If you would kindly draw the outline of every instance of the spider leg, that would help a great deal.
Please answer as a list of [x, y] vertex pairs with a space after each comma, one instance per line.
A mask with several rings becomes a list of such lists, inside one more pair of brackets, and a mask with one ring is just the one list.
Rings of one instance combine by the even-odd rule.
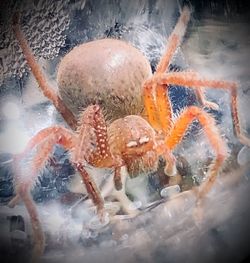
[[[13, 208], [17, 205], [20, 200], [20, 197], [17, 193], [16, 196], [11, 199], [8, 204], [8, 207]], [[16, 170], [15, 168], [14, 170]]]
[[[79, 163], [77, 160], [82, 158], [82, 149], [86, 148], [86, 145], [95, 143], [95, 148], [86, 152], [84, 149], [85, 158], [88, 163], [94, 166], [99, 167], [110, 167], [114, 168], [114, 185], [117, 190], [122, 190], [121, 171], [121, 167], [124, 166], [124, 162], [119, 154], [114, 153], [114, 149], [111, 151], [110, 147], [114, 148], [114, 144], [113, 147], [111, 141], [110, 143], [107, 129], [107, 125], [102, 111], [99, 105], [91, 105], [82, 113], [81, 118], [81, 124], [78, 129], [79, 135], [81, 139], [78, 148], [76, 148], [74, 155], [75, 163]], [[88, 137], [91, 133], [91, 129], [95, 135], [95, 138]], [[91, 149], [91, 146], [89, 145], [88, 149]]]
[[91, 177], [84, 168], [82, 164], [82, 163], [79, 162], [75, 164], [76, 168], [79, 172], [80, 173], [86, 187], [88, 193], [93, 202], [97, 207], [97, 211], [99, 215], [101, 220], [103, 219], [104, 205], [104, 199], [103, 199], [99, 190], [97, 186]]
[[[13, 160], [14, 166], [14, 170], [17, 171], [20, 169], [17, 167], [19, 162], [35, 147], [38, 145], [52, 134], [57, 131], [59, 129], [67, 130], [60, 127], [49, 127], [38, 132], [35, 136], [30, 139], [27, 145], [23, 151], [23, 152], [14, 156], [14, 162]], [[18, 202], [20, 198], [18, 194], [9, 202], [8, 206], [10, 207], [14, 207]], [[33, 181], [37, 178], [36, 177], [36, 171], [34, 175], [35, 177], [36, 178], [30, 178], [32, 182]], [[73, 134], [74, 133], [71, 133], [71, 137]], [[18, 173], [19, 172], [15, 173], [18, 174]]]
[[[165, 85], [153, 84], [149, 85], [145, 84], [143, 94], [146, 111], [149, 122], [154, 129], [160, 132], [167, 134], [171, 126], [172, 120], [172, 109], [169, 97], [166, 90]], [[179, 18], [177, 23], [168, 40], [165, 51], [158, 64], [155, 75], [166, 72], [170, 64], [170, 62], [176, 50], [180, 45], [190, 18], [190, 11], [188, 7], [184, 7]]]
[[140, 213], [139, 212], [138, 209], [137, 209], [132, 201], [127, 197], [125, 189], [125, 183], [128, 176], [129, 176], [128, 173], [126, 166], [123, 166], [119, 168], [119, 175], [121, 182], [121, 189], [117, 190], [117, 189], [112, 187], [112, 191], [111, 191], [110, 195], [114, 196], [120, 203], [122, 207], [122, 208], [128, 215], [135, 216]]
[[43, 93], [54, 105], [57, 110], [62, 116], [69, 126], [74, 130], [77, 126], [77, 122], [74, 115], [73, 114], [66, 106], [59, 96], [54, 92], [53, 88], [49, 85], [47, 80], [44, 75], [41, 68], [37, 62], [21, 29], [19, 21], [19, 13], [15, 13], [13, 17], [13, 28], [16, 38], [18, 41], [24, 55], [31, 70]]
[[149, 83], [148, 81], [144, 84], [143, 91], [143, 95], [147, 118], [149, 122], [154, 129], [160, 133], [168, 134], [170, 127], [171, 129], [172, 121], [172, 108], [170, 100], [167, 93], [167, 89], [166, 89], [165, 85], [158, 85], [153, 83]]
[[[172, 118], [172, 108], [170, 100], [167, 94], [167, 90], [165, 85], [158, 85], [151, 83], [145, 83], [144, 88], [144, 103], [147, 115], [148, 120], [151, 125], [158, 133], [160, 136], [162, 133], [166, 136], [169, 132], [172, 126], [173, 121]], [[176, 169], [175, 160], [171, 152], [166, 150], [162, 145], [158, 145], [157, 150], [159, 155], [163, 155], [167, 163], [164, 171], [166, 175], [171, 176], [176, 175]], [[156, 96], [154, 96], [154, 91], [156, 92]]]
[[121, 169], [122, 165], [117, 165], [114, 170], [114, 181], [115, 189], [119, 191], [120, 190], [124, 187], [123, 186], [121, 178]]
[[119, 201], [122, 208], [124, 212], [131, 216], [135, 216], [135, 215], [139, 214], [139, 212], [132, 201], [127, 197], [125, 189], [125, 183], [128, 176], [129, 176], [126, 166], [125, 165], [119, 168], [119, 174], [121, 182], [121, 189], [117, 190], [118, 189], [114, 188], [113, 178], [109, 179], [106, 183], [102, 190], [102, 193], [104, 197], [108, 196], [112, 196]]
[[[29, 214], [31, 222], [33, 234], [34, 242], [34, 246], [32, 256], [32, 260], [37, 260], [43, 253], [45, 245], [45, 239], [42, 228], [37, 209], [30, 192], [38, 175], [38, 171], [42, 168], [49, 157], [55, 143], [61, 143], [67, 150], [73, 146], [73, 134], [67, 130], [61, 127], [51, 127], [41, 131], [31, 139], [27, 146], [22, 154], [18, 155], [14, 158], [14, 166], [16, 186], [15, 186], [17, 195], [14, 200], [10, 201], [9, 206], [14, 206], [18, 199], [22, 199]], [[31, 172], [27, 174], [22, 173], [18, 163], [26, 156], [24, 155], [33, 149], [37, 145], [38, 150], [34, 157], [31, 168]]]
[[[156, 89], [153, 89], [153, 83], [147, 84], [146, 82], [143, 87], [143, 95], [145, 108], [146, 110], [147, 118], [149, 122], [154, 129], [159, 132], [162, 130], [161, 123], [160, 123], [158, 111], [156, 106], [155, 97], [153, 91]], [[165, 109], [167, 109], [170, 111], [171, 108], [169, 103], [166, 107]], [[166, 99], [166, 103], [170, 101]], [[168, 115], [165, 116], [169, 116], [169, 113]], [[159, 87], [161, 87], [160, 84]], [[166, 98], [168, 98], [167, 95]]]
[[195, 91], [195, 92], [197, 99], [202, 106], [205, 107], [215, 110], [219, 110], [219, 106], [216, 103], [206, 100], [205, 96], [204, 89], [200, 88], [197, 88]]
[[169, 176], [173, 176], [177, 175], [176, 162], [176, 160], [173, 154], [172, 155], [172, 151], [166, 150], [163, 153], [163, 155], [166, 161], [166, 164], [164, 169], [164, 173]]
[[162, 132], [166, 135], [169, 131], [172, 125], [172, 121], [173, 117], [172, 108], [170, 99], [168, 95], [168, 91], [165, 86], [166, 85], [154, 85], [156, 86], [155, 88], [157, 111], [158, 116], [161, 127], [161, 132]]
[[175, 176], [177, 173], [176, 164], [176, 160], [172, 152], [172, 151], [167, 148], [166, 149], [166, 145], [164, 141], [162, 143], [162, 138], [159, 139], [160, 143], [157, 144], [156, 149], [159, 156], [161, 156], [160, 155], [164, 157], [166, 161], [166, 164], [164, 169], [164, 173], [169, 176]]
[[24, 203], [30, 217], [33, 235], [33, 240], [34, 244], [32, 254], [31, 262], [37, 262], [38, 260], [43, 254], [45, 247], [45, 237], [43, 232], [42, 225], [39, 218], [39, 214], [37, 210], [37, 208], [31, 196], [31, 195], [24, 185], [22, 185], [21, 187], [20, 185], [18, 192], [21, 197], [21, 198]]
[[202, 185], [199, 191], [198, 196], [198, 200], [202, 199], [210, 190], [215, 182], [216, 176], [223, 163], [227, 156], [227, 148], [226, 144], [223, 139], [222, 139], [216, 126], [213, 117], [198, 107], [194, 106], [190, 106], [183, 111], [179, 117], [175, 122], [169, 134], [165, 140], [166, 147], [171, 151], [175, 148], [176, 145], [180, 143], [188, 127], [192, 122], [194, 120], [198, 120], [202, 126], [207, 137], [214, 152], [216, 156], [214, 162], [210, 167], [206, 181]]
[[[215, 110], [219, 110], [219, 106], [216, 103], [206, 100], [205, 92], [204, 88], [200, 87], [197, 87], [194, 91], [196, 95], [196, 97], [198, 101], [201, 105], [201, 106], [205, 108], [205, 107], [208, 108]], [[188, 72], [193, 73], [199, 75], [194, 70], [190, 69], [189, 71], [188, 69]]]
[[162, 73], [166, 72], [170, 64], [172, 58], [177, 49], [180, 45], [182, 41], [184, 35], [190, 18], [190, 13], [191, 13], [190, 9], [186, 6], [185, 6], [182, 11], [177, 23], [174, 29], [168, 39], [166, 46], [165, 52], [157, 66], [156, 73]]
[[237, 83], [228, 81], [218, 80], [210, 80], [205, 78], [199, 77], [198, 73], [190, 72], [173, 72], [169, 73], [165, 73], [159, 74], [154, 76], [145, 83], [145, 85], [152, 85], [155, 83], [162, 85], [164, 84], [167, 85], [171, 84], [174, 85], [178, 85], [187, 87], [195, 89], [199, 89], [202, 87], [206, 87], [218, 89], [225, 89], [231, 93], [231, 110], [233, 121], [235, 134], [238, 138], [241, 143], [250, 146], [250, 139], [242, 133], [239, 118], [237, 103], [238, 96], [237, 95], [237, 90], [238, 86]]

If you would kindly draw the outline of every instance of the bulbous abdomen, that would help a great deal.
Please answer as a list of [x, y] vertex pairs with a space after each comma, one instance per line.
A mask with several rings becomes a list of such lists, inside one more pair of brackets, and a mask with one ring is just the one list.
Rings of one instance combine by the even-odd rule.
[[104, 110], [108, 118], [112, 120], [123, 117], [130, 114], [139, 114], [143, 111], [142, 92], [142, 85], [145, 80], [149, 78], [152, 74], [150, 65], [148, 61], [141, 52], [131, 45], [121, 40], [109, 39], [104, 39], [86, 43], [76, 47], [63, 58], [59, 66], [57, 79], [58, 83], [59, 93], [66, 105], [76, 114], [82, 109], [93, 103], [98, 103]]

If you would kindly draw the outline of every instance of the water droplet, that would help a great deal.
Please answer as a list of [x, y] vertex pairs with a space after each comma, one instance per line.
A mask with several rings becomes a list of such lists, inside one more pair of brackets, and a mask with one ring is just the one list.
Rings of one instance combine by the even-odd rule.
[[90, 221], [88, 225], [91, 230], [99, 230], [103, 228], [108, 225], [110, 221], [108, 213], [104, 213], [106, 214], [103, 217], [103, 222], [101, 222], [99, 217], [98, 216], [94, 216]]
[[244, 165], [250, 162], [250, 148], [246, 146], [244, 146], [239, 152], [237, 157], [237, 161], [239, 165]]
[[123, 236], [119, 239], [122, 241], [127, 240], [128, 239], [128, 235], [127, 234], [123, 234], [125, 235], [121, 235]]
[[169, 186], [165, 188], [162, 189], [160, 193], [161, 197], [165, 198], [169, 198], [173, 196], [174, 195], [178, 194], [181, 190], [179, 185], [172, 185], [174, 186]]
[[137, 209], [142, 207], [142, 202], [138, 200], [138, 201], [133, 202], [133, 206], [135, 206], [131, 208], [133, 209], [133, 208]]
[[116, 215], [119, 210], [120, 210], [120, 206], [118, 202], [112, 202], [108, 203], [105, 203], [105, 211], [111, 216], [112, 216]]
[[84, 239], [86, 239], [90, 238], [91, 234], [91, 232], [87, 229], [83, 228], [85, 229], [82, 229], [81, 233], [81, 237]]

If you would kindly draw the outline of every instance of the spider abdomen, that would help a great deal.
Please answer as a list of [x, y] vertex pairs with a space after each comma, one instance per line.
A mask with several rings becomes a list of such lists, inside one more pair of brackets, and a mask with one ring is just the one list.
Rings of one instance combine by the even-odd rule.
[[113, 120], [132, 114], [137, 114], [141, 113], [143, 109], [142, 92], [142, 83], [152, 75], [150, 64], [144, 55], [137, 49], [124, 41], [112, 39], [103, 39], [82, 44], [76, 47], [72, 50], [64, 57], [59, 65], [57, 79], [59, 92], [62, 99], [69, 108], [77, 115], [81, 109], [93, 104], [98, 103], [107, 115], [108, 119]]

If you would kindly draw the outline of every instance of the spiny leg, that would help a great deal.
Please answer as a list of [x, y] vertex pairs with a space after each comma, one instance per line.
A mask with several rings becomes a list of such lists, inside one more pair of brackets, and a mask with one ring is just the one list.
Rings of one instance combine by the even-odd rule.
[[31, 262], [38, 262], [40, 257], [42, 256], [45, 248], [45, 238], [41, 222], [40, 223], [39, 214], [36, 205], [33, 200], [29, 191], [24, 186], [20, 186], [18, 191], [24, 203], [30, 217], [30, 218], [32, 229], [34, 246], [33, 247]]
[[[198, 102], [199, 102], [202, 107], [210, 108], [211, 109], [215, 110], [219, 110], [219, 106], [215, 103], [207, 100], [206, 98], [205, 91], [204, 87], [197, 87], [194, 91]], [[197, 74], [198, 77], [198, 73], [193, 70], [188, 70], [188, 72], [192, 73]]]
[[[159, 122], [159, 118], [158, 111], [156, 105], [153, 90], [154, 92], [153, 86], [151, 83], [149, 85], [145, 84], [144, 84], [143, 88], [143, 92], [144, 104], [146, 110], [147, 118], [149, 122], [154, 129], [159, 132], [162, 130], [160, 120]], [[170, 109], [169, 106], [168, 109]]]
[[[196, 89], [194, 90], [197, 100], [203, 108], [204, 107], [209, 108], [214, 110], [218, 110], [219, 108], [219, 106], [215, 103], [207, 100], [205, 95], [205, 91], [204, 87], [196, 87]], [[188, 71], [183, 72], [186, 73], [188, 72], [192, 74], [192, 73], [197, 75], [198, 77], [198, 73], [192, 69], [188, 69]]]
[[[80, 139], [81, 138], [79, 147], [75, 150], [74, 157], [76, 159], [75, 163], [79, 163], [77, 161], [81, 157], [83, 147], [89, 144], [95, 144], [95, 148], [92, 150], [90, 146], [88, 147], [90, 150], [85, 155], [86, 160], [88, 163], [97, 167], [110, 167], [114, 168], [114, 184], [116, 189], [119, 190], [122, 188], [121, 175], [120, 171], [122, 166], [124, 166], [124, 162], [119, 154], [114, 154], [114, 152], [111, 153], [110, 147], [109, 143], [110, 143], [107, 129], [107, 125], [103, 114], [101, 109], [99, 105], [91, 105], [82, 113], [81, 120], [81, 124], [78, 130]], [[95, 136], [91, 138], [87, 136], [91, 133], [92, 130]]]
[[13, 17], [13, 29], [20, 46], [29, 66], [30, 66], [31, 70], [39, 85], [43, 93], [54, 105], [57, 110], [62, 116], [67, 123], [72, 129], [76, 129], [77, 125], [77, 122], [73, 114], [66, 106], [59, 96], [55, 93], [53, 89], [48, 83], [42, 71], [42, 70], [37, 62], [21, 29], [19, 21], [19, 13], [15, 13]]
[[[144, 85], [144, 94], [143, 92], [144, 99], [144, 103], [146, 110], [147, 115], [149, 122], [155, 130], [164, 132], [166, 135], [171, 126], [172, 118], [172, 109], [169, 97], [166, 90], [165, 85], [153, 84], [151, 85]], [[167, 71], [170, 64], [172, 58], [176, 50], [180, 45], [190, 18], [190, 11], [188, 7], [184, 7], [176, 25], [170, 36], [169, 36], [165, 51], [158, 64], [155, 74], [163, 73]]]
[[[31, 152], [33, 148], [40, 144], [40, 143], [46, 139], [52, 134], [56, 133], [59, 131], [64, 132], [66, 137], [66, 132], [70, 134], [69, 136], [73, 137], [73, 133], [71, 133], [67, 130], [61, 127], [53, 126], [55, 127], [50, 127], [42, 130], [38, 132], [35, 136], [30, 139], [27, 145], [23, 151], [23, 152], [14, 156], [14, 168], [17, 172], [18, 170], [18, 168], [16, 167], [21, 160], [30, 152]], [[19, 196], [18, 194], [9, 202], [8, 206], [10, 207], [14, 207], [18, 202], [19, 200]], [[70, 147], [70, 145], [66, 146], [69, 147]]]
[[[180, 16], [176, 25], [170, 36], [169, 36], [165, 51], [158, 64], [156, 71], [154, 75], [160, 74], [168, 71], [169, 66], [174, 54], [180, 45], [182, 41], [184, 35], [190, 18], [191, 10], [185, 5]], [[171, 103], [168, 94], [168, 89], [166, 89], [166, 85], [160, 85], [157, 83], [154, 84], [155, 90], [155, 96], [157, 112], [162, 131], [165, 135], [168, 134], [170, 127], [171, 129], [173, 115]]]
[[79, 120], [79, 126], [77, 131], [79, 135], [79, 142], [77, 147], [74, 152], [74, 162], [77, 163], [80, 159], [81, 161], [83, 154], [85, 161], [95, 167], [111, 167], [113, 163], [113, 160], [108, 139], [107, 126], [104, 116], [101, 109], [99, 105], [90, 105], [83, 111]]
[[190, 12], [190, 10], [186, 5], [183, 9], [176, 25], [170, 36], [169, 36], [165, 51], [165, 52], [157, 66], [156, 73], [156, 74], [163, 73], [167, 71], [173, 56], [177, 49], [180, 45], [182, 41], [184, 35], [186, 31], [187, 26], [190, 19], [191, 10]]
[[38, 170], [43, 167], [42, 160], [47, 160], [50, 153], [53, 147], [52, 145], [46, 145], [46, 150], [42, 151], [40, 156], [37, 155], [32, 165], [31, 172], [29, 175], [25, 175], [21, 172], [19, 167], [17, 163], [14, 164], [16, 189], [16, 198], [20, 198], [24, 203], [30, 217], [33, 235], [33, 239], [34, 245], [32, 253], [32, 262], [35, 261], [41, 257], [44, 251], [45, 245], [45, 239], [42, 227], [37, 209], [30, 192], [34, 184], [36, 175]]
[[206, 100], [204, 90], [203, 88], [197, 88], [195, 91], [196, 96], [199, 103], [204, 107], [205, 107], [215, 110], [219, 110], [219, 106], [216, 103], [209, 101]]
[[[150, 84], [145, 83], [144, 88], [144, 103], [147, 115], [148, 121], [153, 128], [158, 132], [158, 136], [163, 134], [166, 136], [169, 132], [172, 126], [172, 108], [170, 100], [167, 94], [167, 91], [165, 85], [155, 85], [152, 83], [148, 83]], [[165, 170], [166, 175], [171, 176], [176, 174], [175, 160], [172, 156], [171, 152], [166, 152], [164, 147], [162, 148], [159, 144], [157, 150], [159, 154], [164, 156], [167, 163]], [[154, 97], [154, 91], [157, 93]]]
[[148, 121], [153, 128], [159, 133], [163, 133], [163, 134], [167, 135], [172, 125], [172, 108], [169, 96], [168, 95], [168, 90], [166, 89], [166, 85], [159, 85], [158, 83], [150, 81], [151, 79], [144, 83], [143, 90], [143, 94], [144, 104]]
[[192, 106], [185, 109], [181, 114], [174, 124], [171, 131], [170, 131], [169, 135], [165, 140], [166, 147], [171, 151], [176, 147], [176, 145], [180, 143], [188, 127], [192, 122], [194, 120], [198, 120], [202, 126], [211, 146], [214, 151], [216, 156], [214, 162], [210, 167], [206, 181], [202, 185], [198, 193], [198, 201], [202, 199], [210, 190], [215, 182], [216, 176], [224, 161], [227, 156], [227, 148], [226, 144], [223, 139], [222, 139], [216, 126], [213, 117], [208, 114], [198, 107]]
[[[19, 166], [19, 162], [26, 156], [23, 154], [21, 154], [15, 158], [14, 163], [15, 176], [16, 186], [16, 190], [17, 196], [13, 199], [22, 199], [29, 214], [31, 222], [32, 228], [33, 233], [34, 245], [32, 256], [32, 262], [38, 260], [43, 253], [45, 246], [45, 239], [41, 224], [37, 210], [36, 206], [33, 200], [30, 192], [38, 176], [38, 171], [43, 168], [51, 153], [54, 145], [56, 143], [62, 144], [66, 149], [73, 148], [73, 139], [72, 133], [61, 127], [52, 127], [43, 130], [31, 139], [24, 151], [26, 153], [36, 146], [38, 147], [37, 153], [36, 153], [32, 162], [31, 171], [29, 174], [23, 174]], [[9, 204], [13, 204], [12, 200]]]
[[172, 108], [170, 99], [168, 95], [168, 89], [166, 89], [166, 85], [156, 85], [156, 91], [155, 89], [156, 98], [157, 112], [159, 120], [161, 127], [161, 132], [162, 132], [166, 135], [169, 131], [172, 125], [172, 121], [173, 117]]
[[99, 216], [101, 221], [104, 219], [104, 199], [103, 199], [99, 190], [97, 186], [91, 177], [84, 168], [82, 164], [80, 162], [75, 164], [76, 169], [78, 170], [81, 176], [86, 187], [86, 189], [90, 197], [97, 208], [97, 212]]
[[230, 92], [231, 98], [231, 110], [233, 121], [234, 127], [234, 131], [240, 142], [250, 147], [250, 139], [243, 134], [241, 130], [238, 112], [237, 101], [238, 97], [237, 94], [237, 90], [238, 86], [237, 83], [228, 81], [218, 80], [211, 80], [201, 77], [197, 74], [193, 72], [173, 72], [169, 73], [165, 73], [158, 75], [154, 76], [149, 80], [147, 81], [145, 85], [152, 85], [153, 83], [157, 83], [161, 85], [165, 84], [166, 85], [172, 84], [173, 85], [178, 85], [187, 87], [195, 89], [203, 87], [206, 87], [218, 89], [224, 89]]

